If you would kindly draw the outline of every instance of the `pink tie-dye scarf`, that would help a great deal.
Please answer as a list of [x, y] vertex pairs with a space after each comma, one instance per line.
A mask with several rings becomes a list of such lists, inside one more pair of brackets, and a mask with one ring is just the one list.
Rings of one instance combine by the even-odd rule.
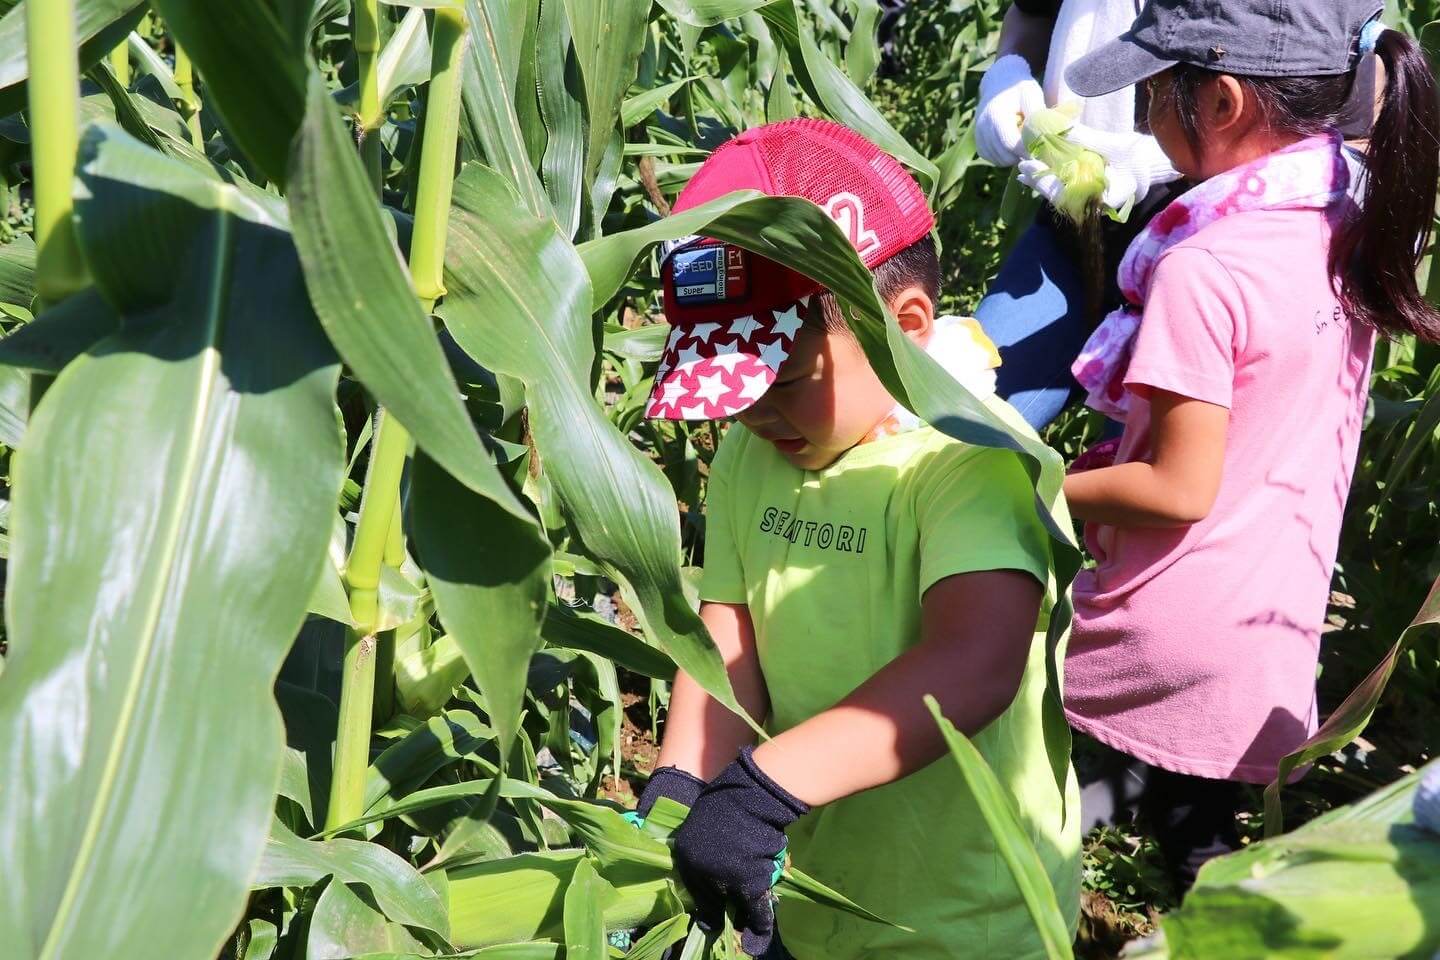
[[1326, 209], [1351, 195], [1353, 176], [1338, 132], [1309, 138], [1205, 181], [1178, 198], [1154, 218], [1129, 246], [1118, 271], [1119, 286], [1128, 303], [1109, 314], [1092, 334], [1072, 366], [1072, 374], [1087, 392], [1086, 405], [1110, 417], [1124, 422], [1132, 403], [1124, 382], [1156, 264], [1167, 250], [1225, 216], [1255, 210]]

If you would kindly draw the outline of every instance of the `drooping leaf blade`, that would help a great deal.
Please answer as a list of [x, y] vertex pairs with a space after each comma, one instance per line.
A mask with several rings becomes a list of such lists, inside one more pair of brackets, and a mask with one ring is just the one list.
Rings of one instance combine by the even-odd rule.
[[456, 481], [430, 458], [423, 455], [416, 460], [413, 487], [414, 537], [442, 623], [460, 649], [483, 695], [502, 759], [509, 754], [523, 708], [530, 658], [541, 647], [540, 631], [550, 579], [550, 551], [548, 543], [535, 535], [536, 526], [529, 518], [518, 519]]

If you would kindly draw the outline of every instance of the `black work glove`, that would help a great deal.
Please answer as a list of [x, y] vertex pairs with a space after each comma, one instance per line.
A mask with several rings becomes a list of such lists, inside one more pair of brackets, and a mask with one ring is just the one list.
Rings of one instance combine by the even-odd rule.
[[769, 948], [774, 930], [773, 887], [780, 874], [786, 845], [785, 829], [799, 817], [809, 812], [809, 807], [770, 779], [753, 761], [752, 748], [748, 748], [706, 786], [674, 837], [674, 864], [696, 904], [697, 922], [708, 931], [723, 929], [723, 914], [728, 908], [741, 935], [742, 949], [751, 956], [760, 956]]
[[656, 802], [662, 797], [666, 797], [682, 804], [687, 807], [692, 807], [705, 786], [705, 782], [698, 777], [675, 766], [665, 766], [654, 771], [639, 798], [634, 812], [641, 821], [648, 817]]

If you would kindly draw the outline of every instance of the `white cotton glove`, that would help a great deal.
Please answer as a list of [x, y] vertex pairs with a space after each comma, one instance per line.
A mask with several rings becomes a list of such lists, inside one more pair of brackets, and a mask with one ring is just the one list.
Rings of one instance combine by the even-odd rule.
[[[1153, 136], [1134, 132], [1112, 133], [1077, 123], [1066, 133], [1067, 139], [1100, 155], [1106, 161], [1108, 179], [1105, 204], [1120, 210], [1128, 200], [1138, 205], [1155, 186], [1175, 181], [1181, 177]], [[1121, 202], [1112, 204], [1112, 195]]]
[[[1143, 201], [1153, 187], [1179, 179], [1180, 175], [1173, 167], [1153, 137], [1137, 133], [1109, 133], [1076, 123], [1065, 135], [1068, 140], [1103, 157], [1106, 162], [1106, 186], [1102, 200], [1103, 207], [1112, 211], [1127, 211]], [[1038, 160], [1026, 159], [1019, 164], [1018, 180], [1057, 207], [1065, 186], [1047, 165]]]
[[1028, 155], [1021, 141], [1021, 131], [1026, 118], [1032, 113], [1046, 108], [1045, 93], [1033, 76], [1029, 65], [1022, 57], [1012, 54], [1000, 58], [985, 72], [980, 85], [980, 98], [976, 113], [975, 136], [977, 153], [988, 162], [1001, 167], [1015, 166]]

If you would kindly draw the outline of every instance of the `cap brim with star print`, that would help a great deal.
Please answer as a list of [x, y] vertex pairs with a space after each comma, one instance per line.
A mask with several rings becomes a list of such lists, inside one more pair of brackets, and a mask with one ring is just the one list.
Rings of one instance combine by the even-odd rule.
[[[818, 283], [767, 258], [716, 239], [694, 236], [666, 245], [661, 261], [666, 320], [673, 326], [660, 360], [646, 417], [679, 420], [723, 419], [738, 415], [758, 401], [774, 383], [804, 324], [810, 298], [823, 290]], [[749, 129], [717, 149], [691, 179], [672, 208], [677, 214], [738, 190], [752, 190], [774, 196], [798, 196], [815, 202], [844, 230], [867, 266], [872, 268], [924, 237], [935, 225], [921, 189], [898, 162], [855, 132], [826, 120], [796, 119]]]

